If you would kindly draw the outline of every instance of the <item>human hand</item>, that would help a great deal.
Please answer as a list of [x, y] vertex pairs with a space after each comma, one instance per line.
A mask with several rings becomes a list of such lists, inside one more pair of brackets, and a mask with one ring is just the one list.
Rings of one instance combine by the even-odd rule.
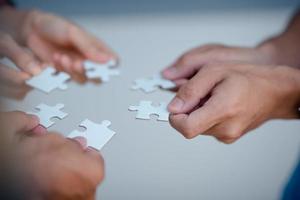
[[235, 141], [247, 132], [257, 127], [267, 120], [277, 118], [299, 118], [300, 86], [300, 71], [291, 67], [277, 66], [267, 66], [244, 64], [217, 64], [203, 65], [194, 77], [181, 87], [175, 97], [167, 107], [171, 113], [170, 118], [170, 124], [187, 138], [192, 138], [200, 134], [213, 136], [225, 143], [231, 143]]
[[1, 116], [1, 122], [6, 125], [4, 130], [10, 135], [11, 146], [15, 147], [17, 164], [20, 168], [25, 184], [25, 189], [31, 199], [83, 199], [85, 200], [94, 199], [96, 188], [102, 180], [104, 175], [103, 161], [101, 155], [95, 150], [89, 148], [85, 148], [82, 138], [67, 139], [58, 134], [54, 133], [41, 134], [41, 127], [38, 129], [38, 119], [34, 116], [19, 112], [5, 113]]
[[246, 63], [267, 65], [273, 64], [273, 52], [268, 46], [268, 48], [260, 46], [256, 48], [252, 48], [234, 47], [214, 44], [210, 44], [199, 47], [193, 49], [185, 53], [170, 66], [161, 72], [165, 78], [172, 80], [179, 86], [183, 84], [195, 74], [202, 67], [206, 65], [214, 63], [227, 62], [246, 62]]
[[41, 65], [39, 61], [27, 50], [26, 50], [15, 41], [15, 39], [8, 34], [0, 31], [0, 57], [6, 57], [10, 59], [20, 70], [13, 69], [12, 67], [9, 67], [2, 63], [0, 63], [0, 82], [6, 85], [22, 85], [26, 79], [30, 78], [30, 75], [37, 75], [40, 71]]
[[82, 62], [87, 59], [102, 63], [112, 59], [117, 59], [117, 55], [101, 41], [94, 36], [88, 33], [78, 26], [60, 17], [39, 11], [31, 11], [27, 16], [22, 29], [21, 41], [34, 52], [35, 55], [43, 62], [51, 63], [62, 68], [68, 72], [82, 72], [83, 70]]

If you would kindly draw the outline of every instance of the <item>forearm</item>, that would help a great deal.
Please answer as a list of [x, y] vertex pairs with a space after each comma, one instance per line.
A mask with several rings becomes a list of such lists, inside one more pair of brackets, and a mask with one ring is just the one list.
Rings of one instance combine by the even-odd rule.
[[22, 29], [25, 22], [27, 16], [29, 12], [27, 11], [20, 11], [15, 9], [15, 8], [9, 6], [5, 6], [0, 8], [0, 30], [9, 34], [17, 41], [21, 43], [23, 43], [22, 38], [23, 31]]
[[278, 36], [267, 40], [260, 44], [257, 48], [272, 55], [272, 59], [274, 60], [274, 64], [279, 65], [286, 65], [298, 68], [300, 68], [300, 11], [297, 12], [297, 13], [292, 19], [284, 32]]

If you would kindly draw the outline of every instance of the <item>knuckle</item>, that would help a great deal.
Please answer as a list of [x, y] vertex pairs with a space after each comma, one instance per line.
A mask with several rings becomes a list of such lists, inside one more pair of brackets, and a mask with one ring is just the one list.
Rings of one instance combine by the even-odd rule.
[[232, 125], [227, 127], [224, 133], [223, 141], [230, 141], [234, 140], [233, 141], [238, 139], [242, 134], [242, 130], [239, 125], [234, 124]]
[[183, 55], [179, 58], [179, 61], [180, 65], [178, 66], [185, 66], [190, 64], [192, 59], [193, 59], [194, 55], [193, 57], [193, 54], [189, 53], [187, 53]]
[[194, 97], [196, 93], [196, 89], [193, 84], [189, 83], [186, 84], [182, 87], [178, 93], [178, 96], [189, 99], [190, 98]]
[[223, 107], [224, 110], [223, 110], [225, 117], [230, 118], [234, 117], [238, 115], [242, 112], [242, 107], [240, 101], [235, 100], [234, 99], [231, 103]]
[[197, 136], [198, 132], [197, 133], [197, 129], [194, 124], [192, 124], [188, 122], [187, 121], [186, 125], [183, 130], [183, 133], [182, 133], [185, 138], [188, 139], [192, 139]]
[[224, 66], [223, 68], [221, 63], [214, 63], [212, 64], [208, 64], [203, 68], [211, 72], [212, 73], [216, 74], [219, 73], [223, 73], [224, 71]]

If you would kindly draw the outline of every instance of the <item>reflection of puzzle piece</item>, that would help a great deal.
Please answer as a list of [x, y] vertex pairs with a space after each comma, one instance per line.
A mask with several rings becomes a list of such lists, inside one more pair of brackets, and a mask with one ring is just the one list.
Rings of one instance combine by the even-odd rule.
[[107, 82], [110, 80], [110, 76], [115, 76], [120, 74], [120, 71], [117, 69], [113, 69], [112, 67], [116, 66], [116, 62], [115, 60], [111, 60], [106, 63], [102, 64], [93, 62], [89, 60], [86, 60], [84, 63], [84, 67], [87, 72], [86, 71], [86, 76], [91, 79], [100, 78], [103, 82]]
[[53, 118], [57, 118], [61, 119], [65, 118], [68, 114], [61, 111], [61, 109], [65, 106], [62, 104], [58, 104], [52, 107], [45, 104], [40, 104], [35, 108], [39, 111], [34, 113], [30, 112], [27, 114], [32, 114], [38, 116], [38, 117], [40, 121], [40, 125], [45, 126], [43, 127], [48, 128], [54, 124], [55, 123], [50, 120]]
[[140, 89], [147, 93], [153, 92], [154, 91], [158, 89], [158, 87], [160, 87], [164, 89], [170, 89], [175, 87], [177, 85], [171, 81], [163, 78], [160, 74], [156, 74], [149, 78], [143, 78], [135, 80], [134, 84], [132, 87], [132, 89], [136, 90]]
[[81, 132], [76, 130], [72, 131], [68, 137], [71, 138], [78, 137], [78, 136], [86, 138], [87, 142], [87, 146], [93, 147], [94, 148], [100, 151], [103, 146], [110, 140], [115, 133], [115, 132], [111, 130], [108, 128], [111, 124], [111, 122], [107, 120], [102, 121], [102, 123], [100, 124], [95, 123], [87, 119], [85, 119], [80, 125], [80, 127], [83, 127], [87, 129], [83, 132]]
[[71, 78], [70, 77], [67, 73], [61, 72], [56, 73], [56, 70], [52, 67], [47, 67], [46, 69], [42, 71], [39, 75], [35, 76], [32, 78], [26, 81], [27, 84], [44, 92], [48, 93], [57, 88], [63, 90], [67, 89], [67, 85], [64, 83]]
[[131, 111], [138, 111], [136, 117], [138, 119], [144, 119], [149, 120], [151, 115], [156, 115], [158, 116], [157, 120], [160, 121], [168, 121], [169, 115], [169, 113], [167, 109], [167, 104], [165, 103], [160, 103], [160, 105], [158, 106], [153, 106], [151, 101], [141, 101], [139, 104], [139, 106], [130, 106], [128, 109]]

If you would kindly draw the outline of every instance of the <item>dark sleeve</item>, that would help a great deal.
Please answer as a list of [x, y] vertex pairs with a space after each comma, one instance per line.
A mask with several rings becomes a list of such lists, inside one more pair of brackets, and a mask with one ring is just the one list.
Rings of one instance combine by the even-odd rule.
[[0, 7], [3, 6], [15, 6], [14, 2], [11, 0], [0, 0]]

